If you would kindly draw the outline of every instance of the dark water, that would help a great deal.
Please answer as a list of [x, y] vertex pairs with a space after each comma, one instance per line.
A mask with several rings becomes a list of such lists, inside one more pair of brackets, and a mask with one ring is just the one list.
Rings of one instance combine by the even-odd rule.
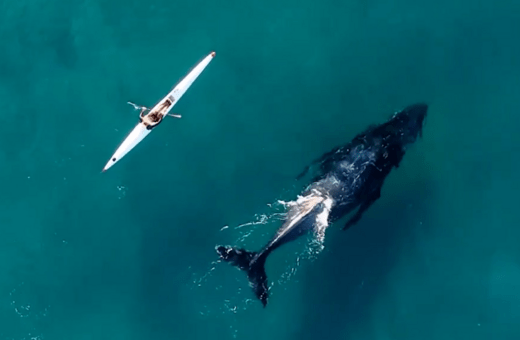
[[[520, 339], [520, 268], [517, 160], [520, 76], [520, 2], [509, 1], [312, 1], [108, 1], [0, 0], [0, 100], [1, 224], [0, 339], [7, 339], [270, 339], [481, 339]], [[260, 246], [277, 227], [277, 222], [237, 228], [274, 212], [268, 204], [294, 199], [300, 188], [293, 178], [315, 157], [350, 138], [370, 124], [384, 121], [398, 108], [424, 100], [431, 106], [422, 139], [408, 152], [400, 168], [390, 176], [379, 200], [356, 227], [343, 234], [337, 224], [327, 231], [324, 250], [314, 261], [302, 259], [306, 243], [298, 242], [274, 253], [266, 265], [269, 278], [274, 284], [268, 309], [253, 299], [243, 274], [224, 264], [216, 264], [215, 244], [230, 244], [251, 233], [242, 244], [253, 249]], [[168, 120], [108, 173], [99, 174], [113, 151], [137, 122], [137, 114], [126, 101], [152, 106], [196, 63], [213, 49], [218, 55], [173, 110], [184, 118]]]

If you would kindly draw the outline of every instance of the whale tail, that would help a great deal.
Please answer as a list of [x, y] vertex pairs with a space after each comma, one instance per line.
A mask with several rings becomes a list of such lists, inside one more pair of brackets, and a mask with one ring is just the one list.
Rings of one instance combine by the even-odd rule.
[[243, 249], [238, 249], [233, 247], [219, 246], [215, 248], [216, 250], [222, 260], [231, 264], [246, 272], [250, 285], [256, 296], [262, 303], [264, 308], [265, 308], [267, 304], [268, 295], [267, 276], [265, 270], [265, 262], [267, 255], [267, 253], [258, 254], [257, 252], [250, 252]]

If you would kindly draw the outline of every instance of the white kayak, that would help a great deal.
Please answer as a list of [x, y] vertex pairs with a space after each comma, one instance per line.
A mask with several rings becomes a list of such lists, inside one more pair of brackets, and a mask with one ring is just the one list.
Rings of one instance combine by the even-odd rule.
[[[214, 51], [207, 56], [184, 77], [169, 93], [150, 110], [150, 113], [156, 113], [162, 116], [163, 118], [167, 116], [173, 107], [189, 88], [192, 84], [199, 76], [211, 61], [215, 55]], [[107, 170], [122, 158], [147, 136], [152, 130], [147, 127], [143, 122], [139, 122], [118, 148], [105, 166], [103, 172]], [[135, 108], [141, 108], [134, 104], [129, 102], [129, 104], [134, 105]], [[140, 107], [144, 110], [148, 108]]]

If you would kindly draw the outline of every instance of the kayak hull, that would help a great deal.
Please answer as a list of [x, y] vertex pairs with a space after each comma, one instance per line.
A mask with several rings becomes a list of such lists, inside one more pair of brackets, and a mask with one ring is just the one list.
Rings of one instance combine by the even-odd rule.
[[131, 132], [125, 139], [112, 156], [104, 167], [103, 172], [107, 170], [111, 167], [116, 163], [130, 151], [148, 135], [151, 131], [143, 124], [139, 123]]
[[[186, 92], [209, 64], [215, 55], [215, 52], [212, 52], [196, 65], [169, 93], [150, 110], [150, 112], [158, 111], [164, 118], [178, 101]], [[120, 160], [122, 158], [138, 144], [151, 132], [143, 123], [139, 123], [125, 139], [104, 167], [103, 172], [107, 170]]]

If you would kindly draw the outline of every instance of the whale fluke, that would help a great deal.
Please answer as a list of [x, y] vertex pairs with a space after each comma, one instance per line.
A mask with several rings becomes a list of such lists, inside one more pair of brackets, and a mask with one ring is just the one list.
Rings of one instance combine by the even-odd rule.
[[262, 303], [264, 308], [265, 308], [267, 304], [268, 295], [267, 276], [265, 270], [265, 262], [267, 255], [266, 253], [260, 254], [256, 252], [250, 252], [245, 250], [227, 246], [217, 246], [216, 250], [222, 260], [231, 264], [246, 272], [250, 284], [256, 296]]

